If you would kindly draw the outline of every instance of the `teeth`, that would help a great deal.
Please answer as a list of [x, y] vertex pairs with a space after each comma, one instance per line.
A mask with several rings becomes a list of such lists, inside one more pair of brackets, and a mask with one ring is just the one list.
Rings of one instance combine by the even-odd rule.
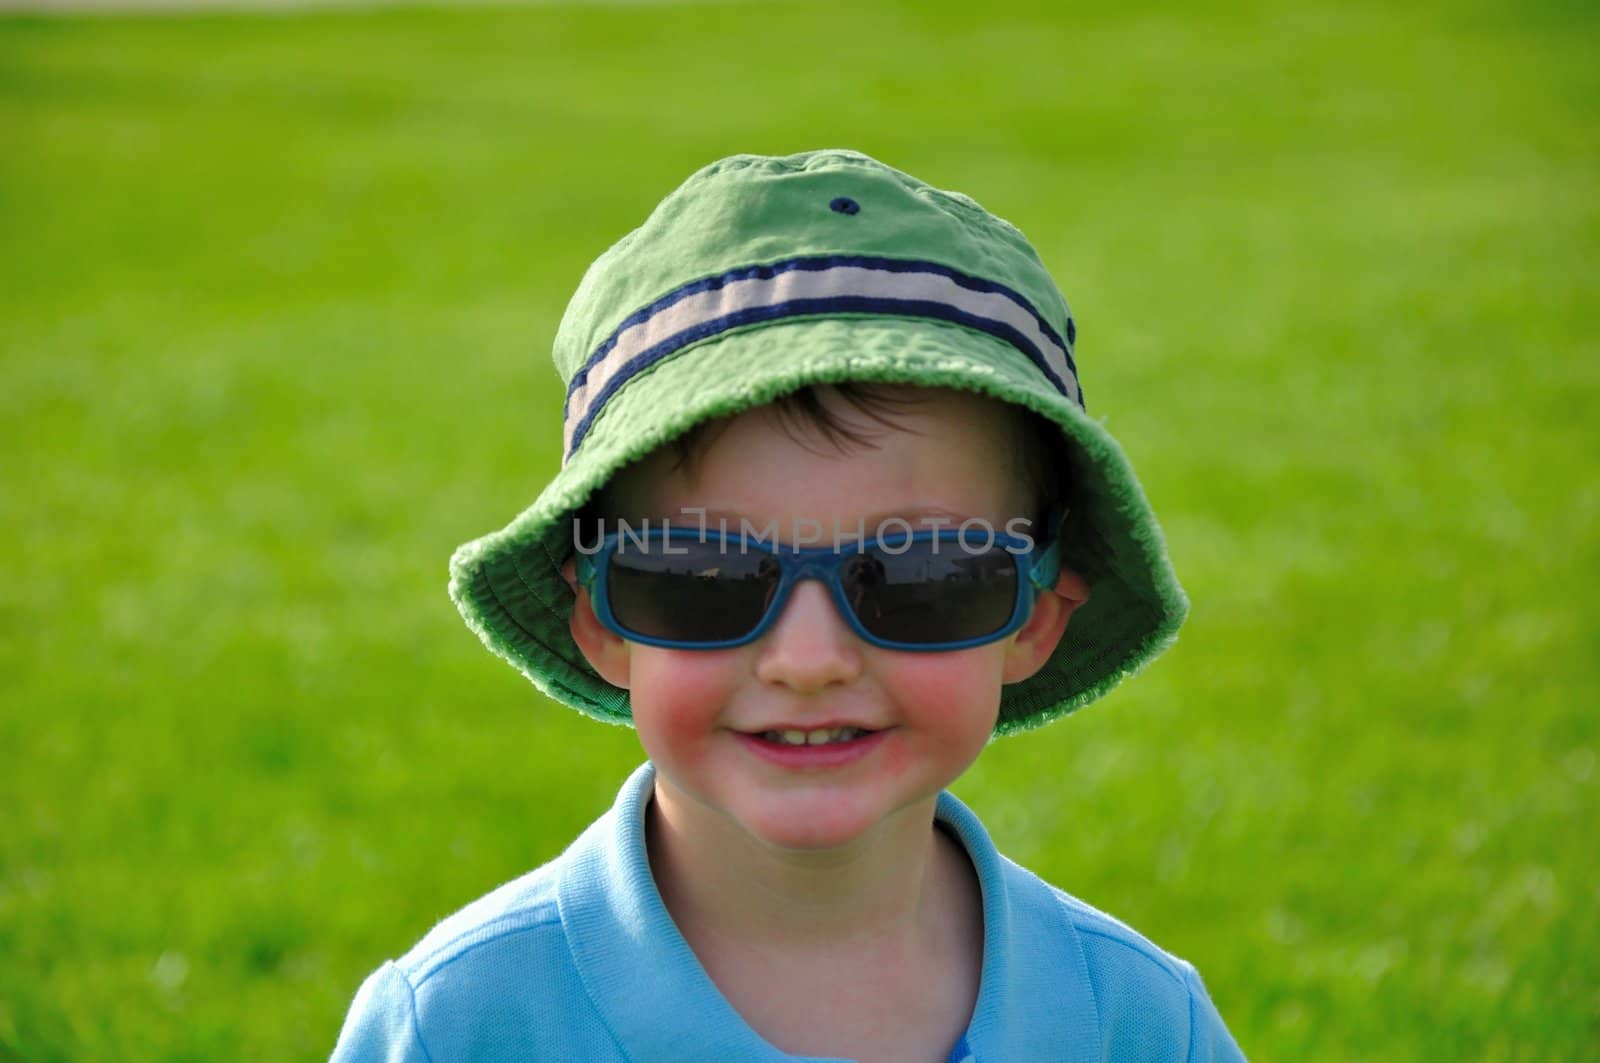
[[853, 740], [868, 732], [854, 727], [845, 727], [832, 729], [816, 729], [808, 732], [799, 730], [769, 731], [762, 734], [763, 738], [769, 741], [792, 746], [819, 745]]

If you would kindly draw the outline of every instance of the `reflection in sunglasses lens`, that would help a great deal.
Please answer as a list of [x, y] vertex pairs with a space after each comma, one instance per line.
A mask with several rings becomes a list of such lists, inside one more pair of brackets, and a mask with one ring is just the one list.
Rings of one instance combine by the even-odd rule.
[[669, 554], [660, 542], [651, 542], [648, 550], [627, 550], [613, 554], [608, 571], [607, 594], [614, 617], [625, 629], [647, 638], [704, 642], [726, 641], [738, 638], [755, 629], [780, 581], [780, 565], [775, 557], [760, 550], [740, 551], [719, 541], [673, 540]]
[[989, 635], [1006, 625], [1016, 605], [1018, 570], [1014, 556], [1000, 547], [974, 554], [955, 542], [915, 542], [895, 547], [900, 553], [870, 548], [846, 562], [842, 576], [847, 598], [864, 628], [879, 638], [914, 645], [959, 641]]

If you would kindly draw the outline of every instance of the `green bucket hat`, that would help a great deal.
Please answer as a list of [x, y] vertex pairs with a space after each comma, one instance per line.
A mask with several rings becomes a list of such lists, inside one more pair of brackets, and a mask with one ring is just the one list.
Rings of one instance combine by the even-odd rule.
[[631, 725], [629, 692], [609, 685], [590, 667], [568, 632], [574, 597], [560, 570], [573, 548], [572, 520], [586, 501], [620, 469], [703, 421], [757, 406], [808, 385], [861, 380], [966, 389], [1031, 409], [1060, 428], [1071, 487], [1061, 560], [1089, 581], [1092, 598], [1075, 613], [1055, 654], [1035, 676], [1003, 688], [996, 736], [1030, 729], [1090, 703], [1150, 661], [1174, 640], [1189, 606], [1171, 568], [1157, 523], [1121, 447], [1086, 413], [1074, 358], [1076, 328], [1062, 294], [1021, 232], [962, 194], [937, 189], [856, 151], [821, 150], [780, 157], [736, 155], [705, 166], [664, 199], [643, 223], [599, 257], [584, 275], [559, 327], [552, 356], [568, 391], [563, 416], [563, 468], [532, 504], [504, 528], [459, 547], [451, 559], [450, 593], [470, 628], [551, 697], [599, 720]]

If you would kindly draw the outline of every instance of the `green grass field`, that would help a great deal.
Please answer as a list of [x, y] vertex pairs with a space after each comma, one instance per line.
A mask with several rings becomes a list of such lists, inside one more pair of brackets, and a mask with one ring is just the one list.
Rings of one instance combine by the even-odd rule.
[[993, 746], [957, 787], [1011, 856], [1196, 963], [1244, 1049], [1256, 1060], [1580, 1059], [1600, 1046], [1600, 724], [1600, 431], [1600, 24], [1591, 5], [1388, 5], [940, 6], [905, 4], [726, 4], [174, 17], [0, 18], [0, 549], [0, 1057], [32, 1060], [301, 1059], [325, 1056], [360, 978], [465, 901], [553, 856], [606, 806], [641, 754], [634, 737], [551, 705], [466, 631], [443, 589], [452, 548], [509, 520], [557, 467], [560, 389], [547, 350], [583, 267], [691, 171], [723, 154], [850, 146], [980, 201], [1029, 233], [1075, 308], [1086, 394], [1139, 468], [1195, 607], [1181, 642], [1148, 672], [1074, 719]]

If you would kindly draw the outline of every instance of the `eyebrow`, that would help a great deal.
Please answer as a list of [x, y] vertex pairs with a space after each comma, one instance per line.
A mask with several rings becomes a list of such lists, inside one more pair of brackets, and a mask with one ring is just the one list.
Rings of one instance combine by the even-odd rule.
[[[914, 525], [929, 518], [941, 518], [956, 526], [968, 519], [982, 519], [951, 511], [942, 507], [913, 507], [906, 510], [877, 512], [862, 518], [859, 522], [867, 532], [887, 521], [901, 520]], [[737, 527], [742, 520], [759, 529], [765, 527], [762, 523], [737, 512], [706, 508], [704, 518], [707, 526], [715, 525], [720, 521], [727, 521], [729, 525]], [[686, 510], [680, 509], [679, 516], [686, 515]], [[812, 519], [801, 516], [796, 519]], [[854, 527], [855, 521], [848, 526]]]

